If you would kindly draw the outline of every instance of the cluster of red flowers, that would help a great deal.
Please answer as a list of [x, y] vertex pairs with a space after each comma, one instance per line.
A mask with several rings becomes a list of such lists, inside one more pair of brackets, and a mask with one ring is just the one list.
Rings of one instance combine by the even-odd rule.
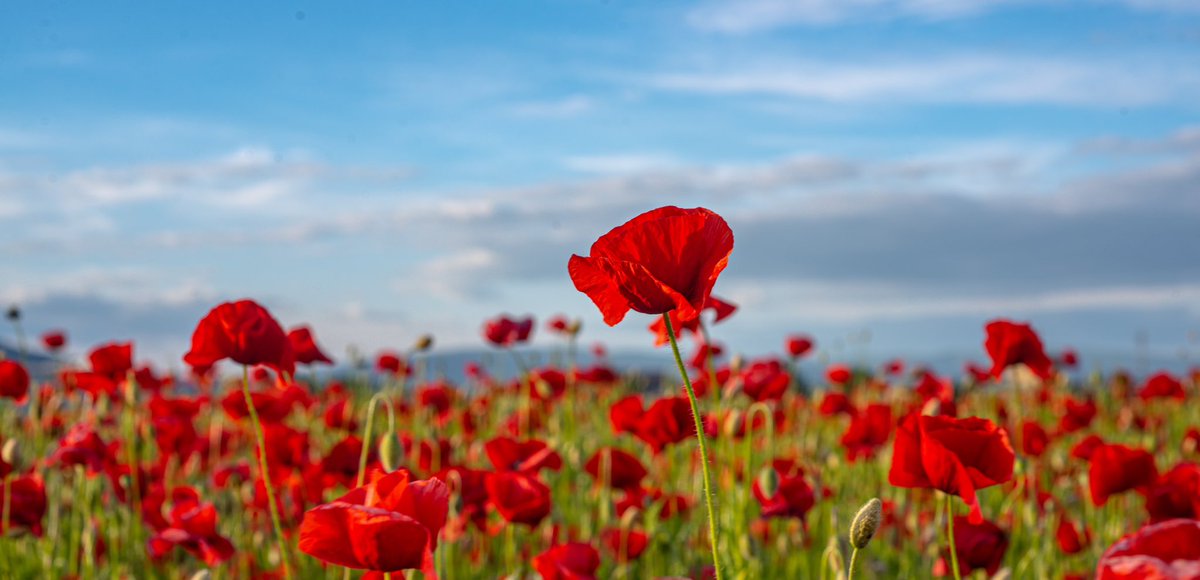
[[[874, 369], [836, 362], [813, 369], [817, 342], [807, 334], [785, 337], [776, 355], [744, 359], [709, 335], [710, 326], [737, 314], [738, 306], [711, 294], [734, 246], [727, 222], [709, 210], [666, 207], [642, 215], [598, 238], [587, 257], [571, 256], [568, 275], [613, 326], [633, 311], [656, 316], [646, 342], [664, 346], [691, 338], [695, 354], [677, 359], [683, 376], [662, 380], [663, 393], [618, 375], [598, 350], [595, 364], [526, 364], [520, 353], [536, 329], [533, 317], [499, 316], [483, 323], [482, 339], [518, 361], [518, 376], [500, 380], [481, 364], [469, 364], [461, 385], [424, 367], [429, 337], [407, 351], [383, 350], [357, 372], [317, 382], [298, 379], [297, 366], [333, 363], [306, 325], [286, 331], [264, 306], [249, 300], [220, 304], [199, 321], [185, 356], [191, 375], [174, 378], [137, 363], [132, 342], [101, 343], [76, 366], [65, 359], [66, 332], [48, 331], [41, 342], [63, 365], [55, 377], [34, 379], [20, 360], [0, 360], [0, 395], [18, 411], [2, 429], [0, 535], [30, 541], [68, 529], [79, 536], [65, 556], [56, 547], [46, 575], [81, 573], [129, 556], [134, 537], [145, 544], [140, 561], [163, 569], [192, 560], [245, 577], [318, 576], [327, 565], [363, 570], [371, 577], [411, 569], [434, 575], [488, 562], [491, 576], [532, 571], [548, 579], [591, 579], [617, 568], [717, 577], [729, 566], [747, 576], [778, 576], [772, 565], [796, 550], [830, 550], [811, 521], [835, 522], [833, 505], [883, 496], [879, 536], [894, 549], [930, 555], [927, 572], [937, 576], [1033, 566], [1009, 546], [1053, 545], [1072, 571], [1102, 578], [1200, 578], [1200, 426], [1183, 424], [1173, 413], [1195, 403], [1197, 379], [1158, 372], [1137, 383], [1125, 374], [1085, 391], [1066, 371], [1079, 363], [1074, 350], [1051, 358], [1032, 326], [1001, 319], [985, 324], [983, 346], [991, 364], [968, 364], [962, 381], [896, 359]], [[712, 560], [690, 557], [703, 539], [686, 535], [701, 519], [696, 480], [711, 465], [715, 471]], [[572, 356], [583, 326], [559, 315], [543, 327], [565, 341]], [[221, 360], [240, 365], [238, 377], [226, 385], [217, 371]], [[1106, 513], [1122, 519], [1120, 533], [1096, 519]], [[707, 440], [715, 443], [702, 457], [692, 452]], [[879, 567], [875, 575], [898, 575], [898, 569]], [[953, 532], [926, 533], [934, 523]]]

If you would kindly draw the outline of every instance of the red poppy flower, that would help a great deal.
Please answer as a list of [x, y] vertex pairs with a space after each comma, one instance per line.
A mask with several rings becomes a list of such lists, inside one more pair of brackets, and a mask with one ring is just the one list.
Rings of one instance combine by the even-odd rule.
[[485, 451], [490, 461], [497, 470], [510, 470], [533, 474], [545, 468], [557, 471], [562, 467], [562, 460], [558, 453], [544, 442], [539, 440], [518, 441], [508, 437], [497, 437], [485, 443]]
[[352, 490], [335, 501], [308, 510], [300, 527], [299, 547], [301, 551], [326, 562], [345, 567], [383, 572], [394, 572], [409, 569], [432, 570], [432, 554], [436, 550], [438, 535], [445, 523], [449, 507], [449, 489], [437, 479], [411, 481], [408, 471], [398, 470]]
[[776, 460], [770, 468], [776, 471], [778, 486], [770, 496], [757, 478], [752, 485], [753, 495], [760, 504], [762, 509], [761, 514], [763, 518], [787, 517], [804, 520], [808, 511], [815, 505], [816, 497], [813, 489], [806, 479], [803, 470], [796, 468], [786, 468], [786, 464]]
[[595, 481], [600, 482], [603, 478], [602, 471], [605, 461], [608, 461], [609, 476], [607, 482], [610, 487], [625, 490], [637, 488], [647, 474], [647, 470], [638, 458], [622, 450], [610, 447], [601, 449], [595, 452], [585, 465], [585, 470]]
[[612, 429], [614, 434], [626, 433], [636, 433], [645, 412], [643, 401], [641, 395], [629, 395], [614, 403], [610, 408], [609, 416]]
[[1092, 502], [1097, 506], [1104, 505], [1110, 496], [1152, 484], [1157, 477], [1157, 471], [1153, 455], [1146, 451], [1115, 444], [1102, 444], [1090, 454], [1089, 485]]
[[[260, 420], [264, 423], [278, 423], [284, 421], [293, 409], [293, 402], [281, 393], [273, 392], [252, 392], [251, 397]], [[222, 407], [229, 417], [236, 420], [248, 418], [249, 413], [244, 394], [236, 391], [231, 391], [221, 401]]]
[[853, 374], [850, 368], [844, 365], [838, 364], [827, 366], [826, 373], [826, 378], [830, 384], [841, 385], [850, 381], [853, 375]]
[[668, 445], [681, 442], [696, 435], [696, 428], [689, 401], [686, 397], [665, 397], [656, 401], [640, 418], [635, 436], [649, 445], [656, 454], [660, 452]]
[[289, 331], [287, 336], [296, 364], [313, 364], [318, 363], [333, 364], [333, 360], [324, 353], [317, 344], [310, 328], [306, 326], [299, 326]]
[[589, 544], [576, 542], [572, 542], [555, 546], [534, 557], [532, 565], [541, 576], [543, 580], [587, 580], [595, 578], [595, 574], [600, 565], [600, 558], [596, 549]]
[[1159, 477], [1143, 491], [1146, 509], [1149, 514], [1152, 523], [1178, 518], [1200, 519], [1200, 465], [1183, 462]]
[[132, 343], [126, 343], [111, 343], [100, 346], [92, 350], [89, 354], [89, 360], [93, 372], [118, 382], [125, 380], [127, 372], [132, 370]]
[[1068, 348], [1063, 350], [1060, 355], [1059, 359], [1062, 365], [1069, 368], [1075, 368], [1078, 364], [1078, 353], [1073, 349]]
[[777, 359], [764, 359], [753, 361], [744, 368], [741, 374], [742, 384], [742, 393], [748, 396], [755, 401], [777, 401], [781, 399], [789, 386], [791, 378], [783, 364]]
[[870, 404], [862, 412], [854, 414], [848, 427], [841, 439], [841, 443], [846, 449], [847, 459], [853, 462], [861, 458], [870, 458], [874, 456], [878, 449], [884, 445], [890, 437], [893, 425], [892, 421], [893, 417], [891, 407], [885, 404]]
[[549, 514], [551, 507], [550, 489], [534, 477], [516, 472], [507, 471], [489, 474], [485, 484], [488, 494], [489, 501], [507, 522], [527, 525], [533, 528]]
[[1082, 533], [1076, 525], [1064, 515], [1060, 516], [1058, 525], [1056, 529], [1056, 540], [1063, 554], [1072, 555], [1083, 551], [1091, 540], [1090, 534], [1085, 528]]
[[[28, 529], [34, 536], [41, 537], [43, 532], [42, 521], [45, 515], [47, 507], [47, 498], [44, 483], [39, 475], [27, 475], [26, 476], [10, 479], [8, 486], [10, 496], [8, 502], [0, 502], [0, 522], [8, 522], [8, 528], [0, 527], [0, 532], [7, 537], [12, 529], [18, 527]], [[5, 507], [9, 513], [5, 514]]]
[[828, 417], [833, 417], [842, 414], [852, 416], [856, 414], [856, 410], [848, 396], [841, 392], [837, 391], [827, 391], [823, 396], [817, 411], [823, 416]]
[[[967, 518], [955, 515], [954, 528], [955, 546], [961, 574], [966, 577], [976, 570], [986, 570], [989, 577], [994, 576], [1002, 564], [1009, 542], [1007, 534], [994, 523], [986, 520], [974, 522]], [[944, 573], [946, 556], [944, 556], [938, 566]], [[935, 570], [935, 576], [944, 576], [945, 574], [936, 574], [940, 570]]]
[[1114, 543], [1103, 555], [1097, 567], [1097, 580], [1139, 580], [1144, 579], [1181, 580], [1194, 580], [1200, 577], [1200, 520], [1176, 519], [1146, 526]]
[[46, 349], [52, 352], [55, 352], [62, 349], [66, 345], [67, 339], [66, 331], [56, 330], [45, 332], [41, 338], [43, 344]]
[[217, 530], [217, 509], [210, 503], [202, 503], [194, 490], [184, 488], [188, 493], [176, 493], [168, 522], [148, 540], [148, 547], [151, 557], [158, 560], [166, 557], [173, 548], [181, 547], [210, 566], [214, 566], [231, 558], [234, 554], [234, 546], [228, 539], [220, 535]]
[[411, 370], [406, 361], [397, 354], [390, 352], [383, 352], [378, 355], [375, 366], [378, 371], [387, 373], [398, 376], [407, 376], [411, 374]]
[[30, 376], [24, 367], [15, 361], [9, 360], [0, 360], [0, 397], [12, 399], [18, 402], [24, 402], [28, 394], [30, 383]]
[[1051, 441], [1049, 434], [1041, 425], [1034, 420], [1026, 420], [1022, 426], [1022, 450], [1023, 454], [1031, 457], [1041, 457], [1045, 452]]
[[998, 380], [1006, 367], [1016, 364], [1025, 364], [1034, 374], [1043, 379], [1051, 378], [1053, 371], [1053, 363], [1045, 353], [1040, 339], [1030, 325], [1000, 319], [988, 323], [985, 328], [987, 334], [985, 348], [993, 362], [991, 375]]
[[485, 339], [493, 345], [499, 347], [510, 347], [516, 344], [527, 342], [534, 327], [534, 321], [532, 317], [518, 318], [511, 318], [507, 315], [502, 315], [494, 319], [485, 322], [483, 333]]
[[803, 335], [791, 335], [785, 341], [785, 349], [791, 358], [796, 359], [804, 356], [812, 350], [815, 344], [811, 337]]
[[91, 426], [81, 423], [71, 429], [59, 442], [58, 447], [49, 459], [50, 464], [70, 467], [78, 465], [86, 467], [88, 475], [92, 476], [102, 473], [110, 458], [110, 449]]
[[612, 553], [618, 562], [626, 562], [638, 559], [649, 545], [649, 537], [646, 533], [632, 529], [608, 528], [601, 533], [601, 543], [608, 551]]
[[1072, 433], [1087, 428], [1095, 418], [1098, 413], [1097, 404], [1090, 398], [1080, 401], [1068, 397], [1063, 403], [1063, 413], [1060, 417], [1058, 428], [1062, 433]]
[[1144, 400], [1148, 400], [1158, 398], [1167, 398], [1179, 400], [1185, 400], [1187, 396], [1182, 384], [1179, 380], [1168, 372], [1163, 371], [1155, 374], [1148, 378], [1139, 391], [1139, 396]]
[[250, 299], [220, 304], [208, 313], [199, 323], [193, 335], [191, 349], [184, 357], [185, 362], [194, 367], [210, 366], [220, 360], [228, 358], [242, 365], [266, 365], [289, 375], [294, 374], [294, 359], [288, 339], [282, 328], [265, 308]]
[[656, 315], [678, 310], [686, 318], [703, 308], [719, 275], [725, 268], [734, 243], [733, 234], [725, 220], [715, 213], [704, 208], [684, 209], [668, 206], [645, 213], [610, 231], [593, 244], [588, 257], [573, 255], [568, 263], [568, 271], [576, 288], [589, 296], [602, 313], [606, 324], [613, 326], [620, 322], [629, 310]]
[[976, 495], [977, 490], [1009, 481], [1012, 477], [1015, 455], [1004, 430], [998, 428], [990, 421], [974, 417], [959, 419], [942, 416], [925, 416], [912, 414], [901, 420], [896, 432], [889, 482], [898, 487], [935, 489], [961, 497], [970, 508], [970, 517], [973, 522], [982, 522], [982, 515]]

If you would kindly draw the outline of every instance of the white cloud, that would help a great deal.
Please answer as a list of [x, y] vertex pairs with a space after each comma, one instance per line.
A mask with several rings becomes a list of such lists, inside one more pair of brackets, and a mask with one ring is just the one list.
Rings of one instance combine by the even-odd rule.
[[761, 95], [837, 102], [1039, 104], [1087, 106], [1137, 106], [1189, 100], [1200, 92], [1200, 73], [1174, 62], [1145, 63], [1136, 61], [1074, 60], [1063, 58], [969, 55], [952, 57], [912, 57], [884, 60], [839, 63], [806, 60], [745, 62], [701, 70], [657, 73], [646, 79], [650, 86], [661, 90], [714, 95]]
[[[829, 26], [851, 21], [867, 21], [912, 18], [933, 21], [977, 16], [1005, 6], [1029, 6], [1044, 5], [1059, 6], [1064, 3], [1041, 0], [710, 0], [690, 10], [686, 16], [687, 22], [697, 29], [729, 34], [744, 34], [793, 26]], [[1194, 12], [1200, 10], [1200, 6], [1192, 0], [1093, 0], [1092, 2], [1076, 1], [1077, 5], [1092, 3], [1124, 5], [1134, 9], [1175, 12]]]

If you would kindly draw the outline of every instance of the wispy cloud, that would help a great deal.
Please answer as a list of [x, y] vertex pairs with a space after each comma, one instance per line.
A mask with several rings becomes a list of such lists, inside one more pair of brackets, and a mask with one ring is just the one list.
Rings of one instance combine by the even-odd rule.
[[594, 98], [586, 95], [572, 95], [556, 100], [532, 101], [513, 105], [510, 109], [514, 115], [529, 117], [560, 118], [575, 117], [589, 112], [595, 109], [598, 103]]
[[[930, 21], [972, 17], [1009, 6], [1034, 6], [1047, 3], [1038, 0], [710, 0], [689, 11], [686, 16], [687, 22], [696, 29], [731, 34], [744, 34], [793, 26], [828, 26], [853, 21], [876, 21], [900, 18], [914, 18]], [[1189, 0], [1095, 0], [1093, 4], [1115, 4], [1141, 10], [1192, 12], [1200, 11], [1196, 3]], [[1075, 2], [1080, 6], [1088, 2]]]
[[690, 71], [660, 73], [649, 76], [648, 85], [661, 90], [712, 95], [763, 95], [837, 102], [868, 102], [877, 104], [922, 103], [1042, 104], [1088, 106], [1136, 106], [1190, 101], [1200, 90], [1200, 74], [1179, 62], [1158, 61], [1149, 63], [1132, 60], [1079, 59], [980, 55], [895, 58], [854, 62], [786, 61], [745, 62]]

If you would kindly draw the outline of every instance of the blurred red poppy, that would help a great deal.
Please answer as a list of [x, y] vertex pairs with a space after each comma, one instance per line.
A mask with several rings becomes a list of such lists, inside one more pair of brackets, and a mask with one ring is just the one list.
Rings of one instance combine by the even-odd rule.
[[534, 321], [532, 317], [518, 318], [513, 318], [505, 314], [485, 322], [483, 329], [484, 338], [494, 346], [503, 347], [509, 347], [528, 341], [534, 326]]
[[132, 356], [133, 345], [130, 341], [125, 343], [111, 343], [99, 346], [91, 351], [88, 356], [93, 372], [116, 382], [124, 381], [128, 372], [133, 369]]
[[902, 419], [896, 431], [889, 482], [897, 487], [935, 489], [961, 497], [970, 508], [970, 520], [977, 523], [983, 520], [976, 494], [977, 490], [1009, 481], [1012, 477], [1015, 456], [1005, 431], [998, 428], [990, 421], [974, 417], [960, 419], [943, 416], [927, 416], [912, 414]]
[[1036, 375], [1043, 379], [1049, 379], [1053, 372], [1053, 363], [1045, 353], [1040, 339], [1030, 325], [1000, 319], [989, 322], [985, 328], [987, 334], [985, 348], [993, 363], [991, 375], [998, 380], [1006, 368], [1016, 364], [1024, 364]]
[[208, 313], [199, 323], [193, 335], [191, 349], [184, 357], [185, 362], [194, 367], [210, 366], [220, 360], [228, 358], [242, 365], [267, 365], [282, 373], [294, 374], [294, 360], [289, 341], [281, 326], [264, 307], [251, 300], [222, 303]]
[[861, 412], [854, 414], [848, 427], [841, 439], [841, 443], [846, 449], [847, 458], [852, 462], [865, 458], [872, 458], [880, 447], [884, 445], [891, 435], [893, 414], [890, 405], [874, 403], [869, 405]]
[[62, 349], [67, 344], [67, 335], [65, 331], [57, 330], [52, 330], [44, 333], [41, 337], [42, 342], [45, 348], [51, 352], [55, 352]]
[[26, 400], [30, 384], [30, 377], [27, 371], [21, 364], [11, 360], [0, 360], [0, 397], [12, 399], [20, 403]]
[[288, 332], [287, 336], [296, 364], [313, 364], [318, 363], [333, 364], [333, 360], [324, 353], [317, 344], [310, 328], [306, 326], [298, 326]]
[[760, 505], [762, 517], [767, 518], [789, 517], [804, 520], [809, 510], [815, 505], [816, 495], [805, 477], [804, 471], [790, 464], [790, 462], [776, 460], [769, 469], [774, 470], [777, 484], [774, 490], [765, 489], [757, 477], [752, 486], [753, 495]]
[[605, 467], [605, 461], [608, 461], [608, 485], [614, 488], [627, 490], [637, 488], [647, 473], [646, 469], [638, 458], [622, 450], [610, 447], [597, 450], [585, 464], [585, 470], [595, 481], [600, 482], [603, 478], [602, 472]]
[[1022, 436], [1021, 445], [1023, 454], [1032, 457], [1041, 457], [1045, 452], [1051, 441], [1050, 436], [1046, 430], [1035, 420], [1026, 420], [1022, 426]]
[[214, 566], [231, 558], [235, 551], [232, 542], [217, 532], [217, 511], [213, 504], [200, 502], [198, 494], [190, 488], [183, 488], [173, 493], [173, 505], [168, 519], [164, 524], [148, 541], [148, 549], [151, 557], [156, 560], [164, 559], [174, 547], [181, 547], [210, 566]]
[[839, 385], [845, 384], [849, 382], [853, 375], [852, 371], [848, 366], [840, 364], [835, 364], [827, 367], [825, 375], [828, 382], [832, 384]]
[[1187, 396], [1182, 384], [1177, 378], [1167, 372], [1161, 371], [1148, 378], [1137, 394], [1144, 400], [1160, 398], [1167, 398], [1179, 400], [1185, 400]]
[[[989, 577], [994, 576], [1002, 564], [1009, 544], [1008, 535], [993, 522], [985, 520], [975, 522], [961, 516], [955, 516], [954, 525], [954, 544], [962, 576], [966, 577], [976, 570], [985, 570]], [[943, 556], [935, 570], [934, 576], [945, 576], [946, 562], [947, 556]]]
[[743, 369], [740, 376], [742, 381], [742, 393], [746, 395], [755, 401], [777, 401], [781, 399], [789, 386], [791, 378], [781, 361], [771, 358], [752, 361]]
[[537, 440], [518, 441], [512, 438], [500, 436], [488, 441], [485, 445], [485, 451], [490, 461], [497, 470], [510, 470], [533, 474], [545, 468], [557, 471], [562, 467], [562, 460], [558, 453], [543, 441]]
[[1146, 451], [1115, 444], [1101, 444], [1090, 454], [1089, 481], [1090, 496], [1094, 505], [1099, 506], [1104, 505], [1110, 496], [1150, 485], [1157, 477], [1157, 471], [1153, 455]]
[[576, 289], [588, 295], [600, 310], [606, 324], [613, 326], [619, 323], [630, 309], [647, 314], [663, 314], [677, 309], [682, 317], [690, 317], [703, 308], [718, 277], [727, 265], [734, 241], [733, 234], [725, 220], [715, 213], [704, 208], [686, 209], [667, 206], [640, 215], [604, 235], [593, 244], [588, 257], [574, 255], [569, 259], [568, 270]]
[[1064, 514], [1060, 516], [1058, 525], [1056, 529], [1056, 540], [1061, 550], [1064, 554], [1071, 555], [1079, 553], [1086, 549], [1087, 545], [1091, 540], [1091, 535], [1085, 528], [1082, 533], [1076, 525]]
[[1146, 509], [1153, 523], [1177, 518], [1200, 519], [1200, 465], [1188, 462], [1181, 462], [1172, 469], [1159, 477], [1143, 491]]
[[506, 471], [488, 475], [485, 483], [489, 501], [507, 522], [527, 525], [533, 528], [549, 514], [551, 507], [550, 489], [535, 477], [517, 472]]
[[325, 562], [346, 567], [381, 572], [394, 572], [409, 569], [421, 569], [431, 573], [439, 533], [445, 524], [449, 507], [449, 490], [439, 479], [411, 481], [408, 471], [401, 470], [375, 478], [366, 485], [356, 488], [334, 501], [308, 510], [300, 527], [299, 547], [301, 551]]
[[1174, 580], [1194, 580], [1200, 577], [1200, 520], [1177, 519], [1146, 526], [1114, 543], [1104, 554], [1097, 565], [1096, 580], [1132, 580], [1151, 579]]
[[576, 542], [572, 542], [555, 546], [534, 557], [533, 566], [543, 580], [586, 580], [595, 578], [595, 574], [600, 565], [600, 558], [596, 549], [589, 544]]
[[632, 529], [610, 528], [601, 532], [601, 541], [603, 546], [612, 553], [618, 562], [625, 562], [638, 559], [649, 545], [649, 537], [646, 533]]
[[7, 537], [12, 529], [19, 527], [26, 529], [37, 537], [41, 537], [43, 532], [42, 521], [45, 515], [47, 507], [47, 499], [44, 482], [39, 475], [28, 475], [21, 477], [8, 479], [9, 502], [0, 502], [0, 522], [7, 522], [8, 528], [0, 526], [0, 532]]
[[815, 344], [812, 338], [805, 335], [791, 335], [785, 341], [785, 349], [791, 358], [796, 359], [804, 356], [812, 350]]

